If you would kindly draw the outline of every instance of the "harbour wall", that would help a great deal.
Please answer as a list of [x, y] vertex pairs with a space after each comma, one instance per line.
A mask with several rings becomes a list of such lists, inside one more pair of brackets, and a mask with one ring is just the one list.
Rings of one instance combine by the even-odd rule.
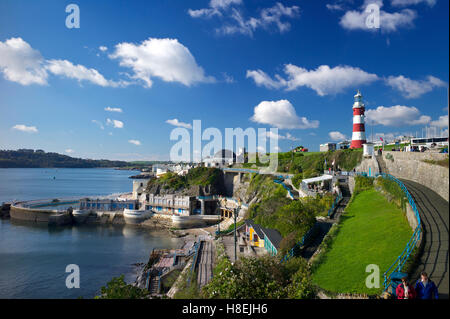
[[11, 205], [10, 210], [10, 217], [13, 219], [43, 223], [46, 223], [50, 225], [64, 225], [71, 224], [72, 220], [70, 212], [68, 211], [50, 210], [21, 207], [17, 205]]

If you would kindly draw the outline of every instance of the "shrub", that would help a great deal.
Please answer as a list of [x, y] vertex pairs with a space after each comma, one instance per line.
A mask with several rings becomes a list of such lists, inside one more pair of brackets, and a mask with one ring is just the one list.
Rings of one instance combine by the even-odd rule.
[[150, 297], [148, 291], [126, 283], [124, 280], [124, 274], [119, 277], [115, 277], [109, 282], [108, 282], [106, 286], [101, 287], [101, 295], [94, 298], [98, 299], [141, 299]]

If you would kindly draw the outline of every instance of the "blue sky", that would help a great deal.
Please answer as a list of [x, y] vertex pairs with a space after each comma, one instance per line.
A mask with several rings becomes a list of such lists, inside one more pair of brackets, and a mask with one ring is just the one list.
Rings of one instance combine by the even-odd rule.
[[[365, 99], [368, 118], [374, 123], [365, 130], [390, 138], [399, 135], [420, 132], [426, 126], [435, 126], [437, 132], [448, 131], [447, 89], [449, 78], [449, 2], [442, 0], [383, 0], [271, 1], [267, 0], [129, 1], [39, 1], [1, 0], [0, 8], [0, 149], [30, 148], [69, 154], [76, 157], [130, 160], [167, 160], [174, 141], [169, 140], [170, 132], [178, 125], [189, 127], [193, 120], [200, 119], [203, 127], [232, 128], [278, 127], [280, 149], [286, 151], [299, 144], [318, 151], [320, 143], [351, 137], [353, 96], [359, 88]], [[380, 29], [369, 29], [365, 23], [365, 5], [374, 2], [380, 9]], [[80, 8], [80, 28], [67, 28], [65, 8], [73, 2]]]

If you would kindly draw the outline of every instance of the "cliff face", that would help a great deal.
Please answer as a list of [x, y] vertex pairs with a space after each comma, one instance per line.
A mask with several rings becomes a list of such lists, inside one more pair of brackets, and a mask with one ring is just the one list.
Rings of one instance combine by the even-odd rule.
[[193, 172], [193, 174], [197, 173], [198, 175], [194, 178], [188, 175], [186, 178], [182, 177], [176, 177], [172, 176], [166, 179], [162, 178], [158, 180], [151, 180], [147, 187], [146, 192], [158, 195], [172, 194], [186, 196], [200, 196], [221, 195], [225, 195], [226, 191], [224, 181], [224, 173], [220, 170], [203, 170], [201, 171]]

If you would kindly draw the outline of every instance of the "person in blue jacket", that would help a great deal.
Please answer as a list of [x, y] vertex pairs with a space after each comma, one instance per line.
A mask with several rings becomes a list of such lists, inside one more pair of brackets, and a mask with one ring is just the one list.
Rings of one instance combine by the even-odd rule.
[[417, 299], [438, 299], [438, 290], [434, 282], [428, 278], [428, 276], [426, 272], [422, 272], [421, 277], [417, 282], [415, 286], [415, 290], [417, 295]]

